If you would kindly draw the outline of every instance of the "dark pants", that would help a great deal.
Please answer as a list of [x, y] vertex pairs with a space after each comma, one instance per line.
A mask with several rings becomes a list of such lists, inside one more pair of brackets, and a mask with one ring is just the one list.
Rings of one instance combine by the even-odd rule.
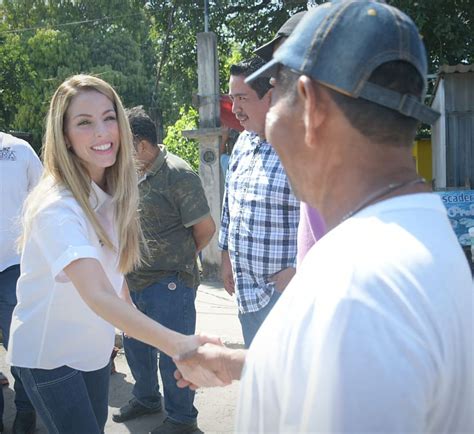
[[261, 309], [255, 312], [241, 313], [240, 312], [238, 316], [241, 324], [245, 347], [249, 348], [258, 330], [273, 307], [278, 300], [281, 294], [275, 290], [271, 297], [268, 303]]
[[53, 369], [42, 369], [16, 368], [26, 390], [37, 412], [43, 421], [49, 434], [102, 434], [107, 420], [108, 406], [108, 397], [110, 373], [110, 363], [103, 368], [89, 372], [79, 371], [66, 366]]
[[[20, 274], [20, 265], [14, 265], [0, 272], [0, 327], [2, 331], [3, 339], [3, 346], [8, 349], [9, 336], [12, 314], [17, 302], [16, 295], [16, 284]], [[23, 412], [33, 411], [33, 407], [26, 393], [18, 376], [12, 367], [11, 372], [14, 377], [15, 403], [17, 411]], [[0, 386], [0, 421], [3, 417], [4, 403], [3, 392]]]
[[[173, 330], [187, 335], [194, 334], [196, 320], [195, 301], [196, 291], [192, 288], [186, 287], [175, 275], [161, 280], [141, 291], [131, 291], [131, 298], [139, 310], [152, 319]], [[161, 399], [160, 397], [157, 368], [157, 349], [132, 338], [124, 336], [124, 347], [127, 360], [135, 381], [135, 385], [132, 392], [135, 398], [143, 405], [149, 408], [159, 408]], [[194, 423], [197, 418], [197, 409], [193, 406], [195, 392], [187, 388], [178, 388], [174, 376], [176, 366], [170, 357], [161, 352], [159, 360], [159, 367], [164, 389], [164, 397], [165, 407], [169, 418], [175, 421], [188, 424]]]

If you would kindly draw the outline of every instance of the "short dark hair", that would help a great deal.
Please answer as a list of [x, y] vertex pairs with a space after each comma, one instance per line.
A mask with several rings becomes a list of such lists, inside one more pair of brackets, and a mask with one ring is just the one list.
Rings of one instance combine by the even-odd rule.
[[292, 104], [296, 101], [297, 87], [298, 80], [301, 75], [301, 73], [295, 71], [279, 63], [276, 74], [276, 78], [278, 82], [278, 86], [282, 93], [286, 94], [289, 98], [289, 103]]
[[[415, 136], [419, 121], [413, 118], [404, 115], [399, 112], [360, 98], [350, 97], [328, 88], [330, 96], [355, 128], [372, 141], [382, 144], [391, 144], [401, 146], [410, 146]], [[403, 94], [409, 94], [421, 99], [424, 84], [423, 79], [413, 65], [404, 61], [392, 61], [381, 65], [373, 71], [368, 81]]]
[[[237, 76], [242, 76], [247, 77], [265, 65], [265, 61], [256, 56], [252, 58], [241, 62], [240, 63], [231, 65], [230, 70], [230, 75]], [[255, 91], [260, 99], [273, 87], [270, 83], [270, 77], [260, 77], [248, 84]]]
[[126, 110], [126, 114], [128, 118], [134, 140], [142, 141], [140, 140], [146, 140], [154, 146], [157, 146], [157, 133], [155, 124], [145, 111], [142, 106], [137, 106]]
[[[328, 87], [324, 86], [331, 98], [344, 114], [353, 127], [374, 143], [387, 144], [402, 146], [411, 146], [419, 122], [415, 119], [404, 115], [396, 111], [361, 98], [350, 97]], [[373, 71], [368, 81], [403, 94], [410, 94], [420, 99], [423, 91], [423, 79], [417, 70], [410, 63], [402, 61], [392, 61], [381, 65]], [[296, 84], [301, 74], [281, 65], [277, 75], [277, 79], [283, 91], [291, 96], [296, 94]]]

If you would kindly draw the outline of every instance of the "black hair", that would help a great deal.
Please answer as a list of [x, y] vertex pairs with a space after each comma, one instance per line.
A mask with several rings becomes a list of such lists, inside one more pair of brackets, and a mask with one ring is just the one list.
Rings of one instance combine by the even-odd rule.
[[[411, 146], [414, 139], [419, 121], [413, 118], [404, 115], [399, 112], [361, 98], [353, 98], [328, 88], [330, 96], [352, 125], [356, 129], [372, 141], [381, 144], [391, 144], [401, 146]], [[381, 65], [373, 71], [368, 81], [400, 93], [412, 95], [420, 100], [423, 90], [423, 79], [415, 67], [406, 61], [392, 61]]]
[[[348, 119], [352, 126], [373, 142], [383, 144], [389, 144], [401, 146], [411, 146], [419, 122], [415, 119], [370, 101], [345, 95], [331, 88], [324, 86], [331, 98]], [[392, 61], [381, 65], [373, 71], [368, 80], [370, 82], [403, 94], [408, 94], [420, 99], [423, 91], [423, 80], [416, 68], [406, 61]], [[296, 84], [301, 74], [281, 65], [278, 70], [277, 79], [282, 91], [291, 97], [289, 101], [291, 103], [292, 97], [296, 97]], [[321, 84], [313, 80], [317, 87]]]
[[[265, 65], [265, 61], [260, 58], [256, 56], [252, 58], [241, 62], [240, 63], [231, 65], [230, 70], [230, 75], [237, 76], [242, 76], [247, 77]], [[255, 91], [260, 99], [273, 87], [270, 83], [270, 77], [260, 77], [248, 84]]]
[[276, 74], [276, 78], [278, 82], [278, 87], [280, 92], [286, 94], [288, 97], [288, 102], [291, 106], [296, 100], [297, 92], [297, 86], [298, 80], [301, 75], [301, 73], [295, 71], [279, 63]]
[[157, 133], [155, 124], [145, 111], [142, 106], [138, 106], [125, 110], [125, 111], [128, 118], [134, 141], [146, 140], [154, 146], [157, 146]]

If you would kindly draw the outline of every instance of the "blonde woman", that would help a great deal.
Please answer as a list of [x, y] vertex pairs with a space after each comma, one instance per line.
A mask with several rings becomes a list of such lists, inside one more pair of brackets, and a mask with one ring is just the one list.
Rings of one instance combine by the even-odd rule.
[[102, 433], [107, 419], [108, 384], [110, 373], [109, 360], [114, 341], [114, 326], [172, 356], [196, 348], [202, 339], [195, 336], [185, 336], [167, 329], [145, 316], [127, 302], [128, 292], [122, 276], [140, 262], [139, 242], [141, 233], [137, 217], [138, 197], [137, 180], [132, 155], [132, 137], [120, 99], [110, 85], [99, 78], [78, 74], [62, 83], [52, 98], [48, 115], [43, 153], [44, 173], [38, 185], [27, 198], [23, 224], [21, 274], [17, 287], [18, 303], [13, 314], [8, 359], [18, 373], [33, 404], [51, 433]]

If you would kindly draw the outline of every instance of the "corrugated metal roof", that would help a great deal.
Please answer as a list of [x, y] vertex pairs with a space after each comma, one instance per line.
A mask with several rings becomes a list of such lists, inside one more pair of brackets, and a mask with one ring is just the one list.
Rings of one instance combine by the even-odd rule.
[[451, 187], [455, 187], [468, 186], [472, 188], [474, 184], [474, 112], [457, 112], [455, 113], [447, 113], [446, 118], [446, 186]]
[[474, 64], [466, 65], [468, 64], [459, 64], [455, 65], [442, 65], [439, 70], [437, 76], [431, 96], [430, 100], [428, 104], [431, 106], [434, 100], [434, 98], [438, 89], [439, 84], [440, 80], [445, 78], [446, 74], [467, 73], [474, 72]]
[[466, 65], [468, 64], [459, 64], [455, 65], [442, 65], [439, 70], [437, 74], [450, 73], [461, 73], [474, 72], [474, 64]]
[[467, 112], [469, 111], [474, 112], [474, 73], [468, 74], [448, 74], [444, 76], [445, 86], [445, 112]]
[[[439, 125], [433, 127], [432, 131], [433, 151], [437, 153], [436, 158], [444, 160], [446, 180], [446, 187], [474, 187], [474, 65], [443, 65], [438, 75], [434, 96], [440, 91], [444, 97], [436, 102], [442, 102], [438, 109], [444, 114], [440, 120], [443, 124], [443, 128]], [[440, 175], [438, 173], [434, 173], [435, 178]], [[433, 96], [432, 103], [436, 100]], [[437, 144], [442, 144], [440, 148]]]

